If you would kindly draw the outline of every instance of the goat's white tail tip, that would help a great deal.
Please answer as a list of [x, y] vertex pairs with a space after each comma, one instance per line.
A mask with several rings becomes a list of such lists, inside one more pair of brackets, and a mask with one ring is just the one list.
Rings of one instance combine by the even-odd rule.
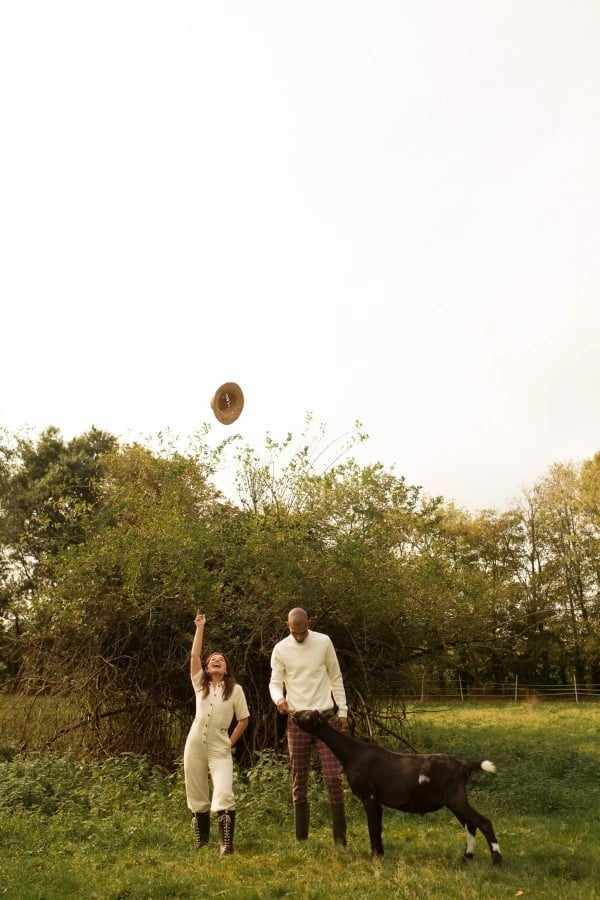
[[496, 765], [492, 762], [488, 760], [484, 760], [481, 764], [481, 769], [487, 772], [492, 773], [496, 773], [497, 769]]

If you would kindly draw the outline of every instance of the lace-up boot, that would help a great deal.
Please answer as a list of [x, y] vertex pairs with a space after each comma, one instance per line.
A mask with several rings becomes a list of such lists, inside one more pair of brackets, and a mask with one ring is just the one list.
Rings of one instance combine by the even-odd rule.
[[217, 813], [221, 844], [219, 857], [223, 858], [233, 853], [233, 843], [235, 823], [235, 810], [222, 810]]
[[208, 844], [210, 828], [210, 813], [208, 812], [197, 812], [193, 814], [192, 821], [192, 827], [194, 831], [196, 840], [196, 849], [199, 849]]

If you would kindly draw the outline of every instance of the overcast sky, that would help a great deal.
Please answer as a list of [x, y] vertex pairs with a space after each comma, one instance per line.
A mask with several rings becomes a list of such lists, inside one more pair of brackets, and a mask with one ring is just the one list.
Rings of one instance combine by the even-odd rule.
[[141, 0], [17, 0], [0, 4], [0, 426], [13, 430], [57, 425], [67, 439], [95, 425], [127, 439], [164, 430], [186, 437], [211, 420], [214, 442], [232, 431], [213, 419], [208, 401], [221, 381], [236, 380], [243, 387], [247, 404], [235, 427], [252, 447], [302, 430], [307, 412], [336, 439], [360, 420], [371, 439], [355, 454], [361, 463], [380, 461], [413, 483], [471, 510], [506, 507], [556, 462], [589, 458], [600, 449], [600, 0], [448, 0], [413, 2]]

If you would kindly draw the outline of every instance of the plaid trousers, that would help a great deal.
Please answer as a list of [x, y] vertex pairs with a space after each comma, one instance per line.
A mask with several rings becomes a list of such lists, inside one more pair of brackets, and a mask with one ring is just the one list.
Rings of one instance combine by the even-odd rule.
[[[287, 737], [292, 779], [292, 795], [294, 803], [306, 802], [308, 798], [308, 784], [311, 756], [313, 743], [318, 753], [324, 778], [329, 795], [331, 805], [342, 805], [344, 801], [344, 796], [341, 765], [333, 753], [323, 741], [304, 731], [288, 715], [287, 728]], [[330, 721], [333, 727], [339, 728], [338, 720], [335, 718]]]

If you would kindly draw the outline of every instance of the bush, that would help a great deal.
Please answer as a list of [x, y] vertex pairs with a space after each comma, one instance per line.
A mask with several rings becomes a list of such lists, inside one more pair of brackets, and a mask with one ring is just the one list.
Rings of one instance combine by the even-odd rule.
[[33, 810], [45, 816], [55, 815], [59, 811], [74, 810], [110, 815], [116, 810], [133, 806], [150, 796], [163, 800], [171, 794], [175, 776], [164, 774], [152, 766], [144, 758], [128, 755], [108, 759], [100, 763], [78, 759], [71, 755], [35, 754], [28, 756], [14, 756], [0, 762], [0, 811]]

